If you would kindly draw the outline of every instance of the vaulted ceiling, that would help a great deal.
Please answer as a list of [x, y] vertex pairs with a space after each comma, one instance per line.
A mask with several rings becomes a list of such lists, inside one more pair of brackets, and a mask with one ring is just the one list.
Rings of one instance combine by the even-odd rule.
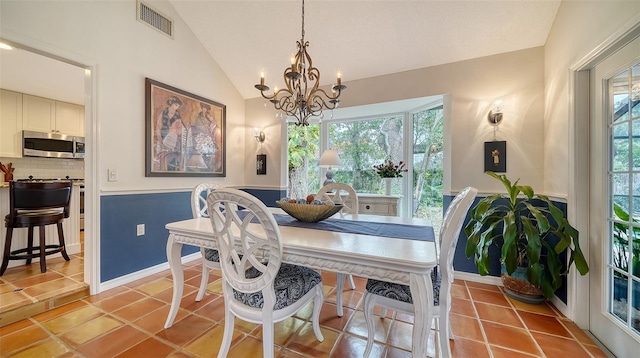
[[[344, 82], [410, 70], [525, 49], [544, 45], [561, 2], [554, 0], [511, 0], [505, 1], [483, 0], [460, 1], [452, 0], [407, 1], [401, 0], [360, 1], [305, 0], [305, 39], [311, 44], [308, 48], [315, 66], [321, 70], [321, 85], [333, 84], [337, 68], [341, 71]], [[259, 92], [253, 87], [259, 80], [260, 72], [264, 71], [267, 85], [280, 86], [284, 83], [282, 76], [292, 54], [296, 52], [296, 42], [301, 38], [301, 1], [270, 1], [169, 0], [173, 6], [222, 69], [226, 73], [244, 98], [259, 97]]]

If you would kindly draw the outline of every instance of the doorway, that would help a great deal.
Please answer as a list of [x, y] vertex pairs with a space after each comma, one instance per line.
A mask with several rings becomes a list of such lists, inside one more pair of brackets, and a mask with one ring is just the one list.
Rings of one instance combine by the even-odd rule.
[[589, 300], [589, 331], [618, 357], [633, 356], [640, 342], [640, 36], [636, 38], [590, 69], [590, 94], [589, 155], [591, 168], [589, 176], [590, 187], [589, 234], [590, 257]]
[[[71, 280], [85, 286], [89, 284], [95, 294], [98, 282], [92, 268], [96, 261], [93, 254], [96, 249], [96, 231], [91, 219], [94, 215], [95, 209], [91, 195], [96, 192], [90, 187], [95, 187], [92, 174], [95, 161], [94, 156], [94, 138], [91, 131], [93, 119], [93, 103], [95, 84], [95, 79], [92, 73], [94, 65], [82, 65], [79, 61], [58, 56], [59, 49], [51, 48], [34, 48], [29, 46], [30, 40], [15, 41], [0, 39], [11, 44], [20, 55], [19, 60], [15, 61], [7, 60], [7, 55], [2, 58], [3, 65], [0, 72], [3, 86], [11, 86], [10, 90], [77, 105], [84, 105], [85, 136], [87, 140], [87, 155], [83, 166], [60, 164], [60, 169], [50, 164], [45, 170], [33, 171], [34, 176], [45, 176], [49, 178], [83, 178], [87, 180], [87, 220], [80, 234], [79, 248], [74, 248], [72, 261], [75, 257], [74, 268], [70, 269], [61, 268], [49, 277], [61, 280]], [[30, 158], [15, 158], [23, 164]], [[73, 73], [71, 78], [59, 77]], [[54, 159], [59, 164], [62, 159]], [[84, 198], [84, 188], [77, 187], [81, 189]], [[84, 201], [80, 210], [84, 211]], [[63, 296], [66, 292], [59, 291]], [[33, 299], [24, 303], [29, 304]]]

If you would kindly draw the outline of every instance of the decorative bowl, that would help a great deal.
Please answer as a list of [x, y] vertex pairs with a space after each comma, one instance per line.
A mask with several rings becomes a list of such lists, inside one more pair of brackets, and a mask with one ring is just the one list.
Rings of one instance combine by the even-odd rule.
[[288, 203], [280, 201], [276, 201], [277, 205], [286, 212], [286, 213], [300, 221], [313, 223], [321, 221], [330, 217], [341, 210], [344, 206], [342, 204], [330, 205], [318, 205], [308, 204]]

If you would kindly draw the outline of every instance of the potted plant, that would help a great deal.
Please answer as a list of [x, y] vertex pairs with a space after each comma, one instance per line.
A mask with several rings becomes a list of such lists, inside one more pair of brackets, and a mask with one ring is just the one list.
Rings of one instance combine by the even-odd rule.
[[[588, 265], [580, 248], [578, 231], [565, 218], [563, 212], [544, 195], [535, 194], [530, 186], [518, 185], [519, 179], [513, 183], [504, 175], [488, 172], [486, 173], [502, 183], [507, 191], [506, 195], [500, 194], [492, 195], [482, 199], [470, 210], [470, 220], [465, 227], [465, 232], [468, 237], [465, 253], [468, 258], [473, 256], [480, 275], [489, 275], [489, 246], [502, 242], [500, 259], [503, 269], [502, 278], [508, 295], [525, 301], [538, 301], [551, 298], [562, 283], [561, 275], [566, 275], [573, 262], [581, 275], [588, 273]], [[566, 271], [562, 271], [562, 260], [560, 254], [567, 252], [569, 260]], [[534, 296], [539, 293], [543, 298], [536, 300]]]

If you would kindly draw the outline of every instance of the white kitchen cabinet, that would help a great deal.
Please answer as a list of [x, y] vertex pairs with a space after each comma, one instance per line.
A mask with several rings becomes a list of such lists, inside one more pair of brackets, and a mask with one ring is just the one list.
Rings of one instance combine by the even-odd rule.
[[23, 129], [28, 130], [42, 132], [51, 132], [61, 134], [84, 136], [84, 107], [73, 104], [35, 96], [23, 94]]
[[66, 102], [56, 101], [56, 130], [62, 134], [72, 134], [78, 136], [84, 136], [84, 106], [82, 106]]
[[22, 131], [23, 127], [22, 123], [23, 102], [23, 97], [22, 93], [15, 92], [1, 89], [0, 92], [0, 157], [22, 157]]
[[398, 195], [389, 195], [357, 193], [359, 208], [358, 212], [362, 214], [368, 214], [390, 216], [398, 216], [398, 206], [402, 196]]

